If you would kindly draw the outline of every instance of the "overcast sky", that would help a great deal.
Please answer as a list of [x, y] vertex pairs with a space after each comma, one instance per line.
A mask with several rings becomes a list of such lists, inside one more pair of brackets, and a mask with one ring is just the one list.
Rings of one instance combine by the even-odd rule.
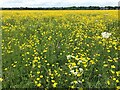
[[0, 0], [0, 7], [60, 7], [75, 6], [118, 6], [118, 3], [120, 0]]

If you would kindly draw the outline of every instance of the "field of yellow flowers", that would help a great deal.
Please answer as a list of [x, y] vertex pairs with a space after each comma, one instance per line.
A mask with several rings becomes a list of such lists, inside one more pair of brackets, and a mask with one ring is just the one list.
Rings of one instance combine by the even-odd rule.
[[97, 11], [95, 10], [75, 10], [43, 11], [39, 11], [0, 11], [2, 15], [2, 27], [1, 25], [2, 31], [2, 70], [3, 74], [1, 79], [0, 77], [0, 82], [2, 82], [2, 87], [5, 88], [37, 88], [35, 87], [44, 88], [101, 88], [120, 88], [120, 66], [119, 53], [120, 49], [119, 42], [119, 38], [118, 15], [118, 10], [111, 11], [113, 10], [106, 11], [102, 10]]

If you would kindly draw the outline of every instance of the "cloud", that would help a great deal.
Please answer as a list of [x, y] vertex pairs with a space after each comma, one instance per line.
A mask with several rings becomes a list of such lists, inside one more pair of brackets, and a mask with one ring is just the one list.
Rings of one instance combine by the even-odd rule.
[[0, 0], [0, 7], [60, 7], [65, 6], [63, 7], [68, 6], [110, 6], [108, 5], [113, 6], [117, 6], [119, 1], [120, 0], [105, 0], [107, 1], [103, 0], [98, 0], [100, 1], [96, 0]]

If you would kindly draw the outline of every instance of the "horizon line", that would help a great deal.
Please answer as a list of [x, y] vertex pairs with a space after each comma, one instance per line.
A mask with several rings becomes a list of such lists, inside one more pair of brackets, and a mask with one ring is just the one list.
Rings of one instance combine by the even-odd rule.
[[74, 6], [57, 6], [59, 7], [55, 6], [50, 7], [46, 7], [40, 6], [42, 7], [38, 7], [32, 6], [34, 7], [30, 6], [21, 6], [15, 7], [17, 6], [9, 7], [0, 7], [1, 8], [52, 8], [56, 7], [57, 8], [68, 7], [91, 7], [89, 6], [95, 7], [93, 6], [98, 7], [109, 7], [107, 6], [114, 7], [120, 7], [119, 5], [113, 5], [115, 6], [110, 5], [102, 6], [96, 5], [84, 6], [76, 6], [72, 5]]

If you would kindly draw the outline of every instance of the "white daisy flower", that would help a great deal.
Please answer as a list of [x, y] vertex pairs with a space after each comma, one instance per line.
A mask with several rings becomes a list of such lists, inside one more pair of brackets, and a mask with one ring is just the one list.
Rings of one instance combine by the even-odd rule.
[[81, 68], [78, 69], [80, 70], [78, 71], [83, 72], [83, 69]]
[[101, 34], [103, 38], [109, 38], [111, 34], [111, 33], [106, 32], [102, 32]]
[[71, 57], [71, 55], [67, 55], [67, 59], [70, 59]]

